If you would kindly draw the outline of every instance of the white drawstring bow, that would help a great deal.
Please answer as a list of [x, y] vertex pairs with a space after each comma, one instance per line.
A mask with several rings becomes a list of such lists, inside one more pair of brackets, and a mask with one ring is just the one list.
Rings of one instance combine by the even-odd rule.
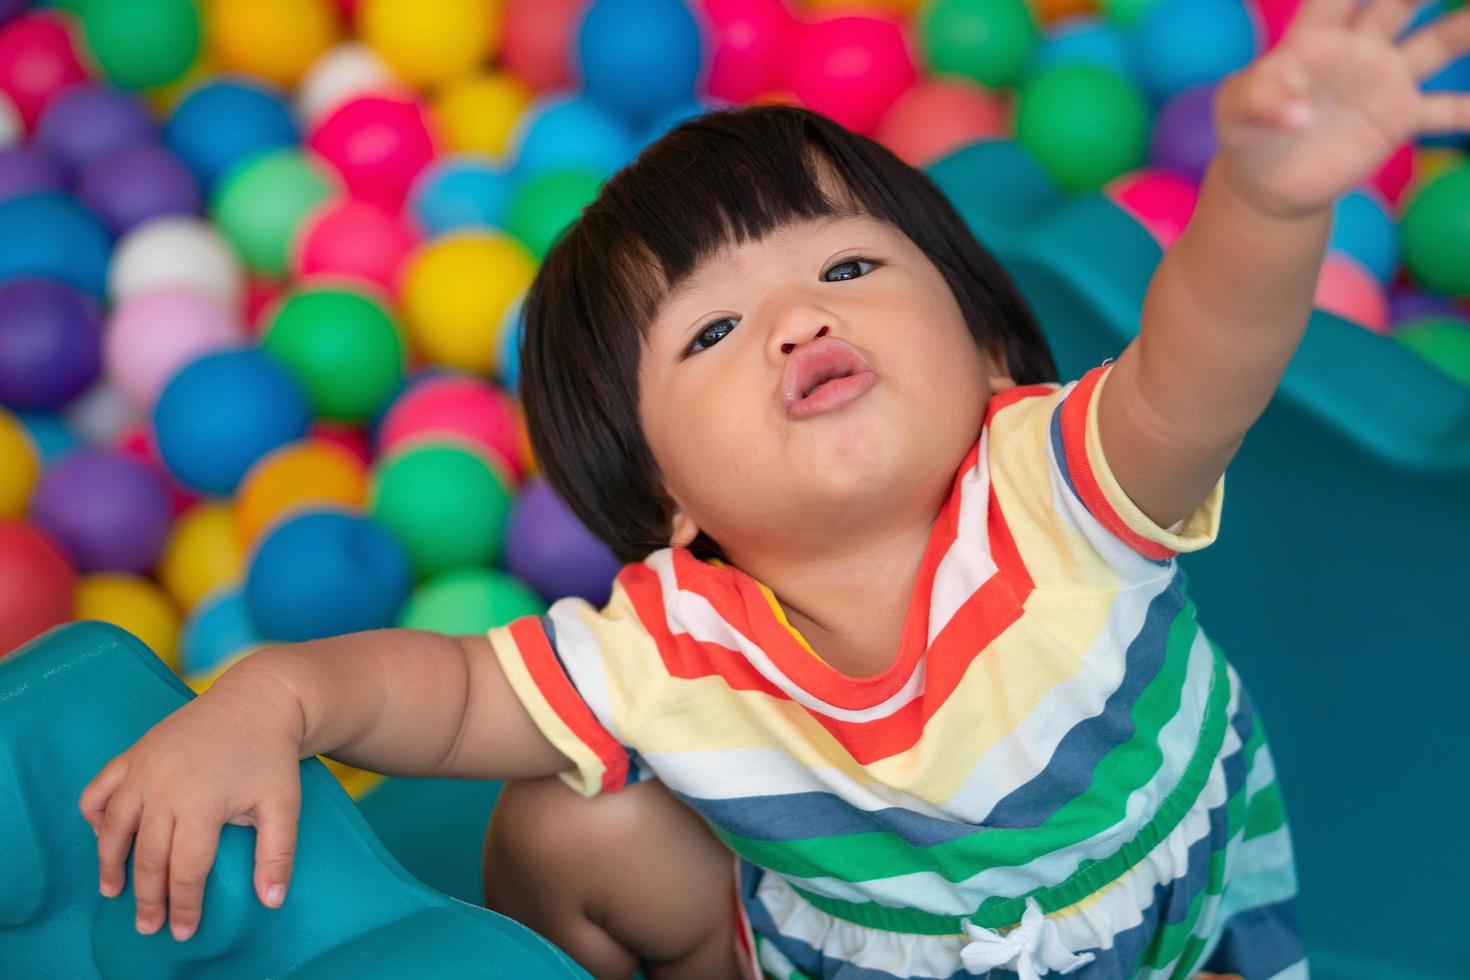
[[1055, 971], [1066, 975], [1096, 958], [1093, 953], [1076, 954], [1067, 949], [1058, 938], [1056, 924], [1046, 918], [1034, 898], [1028, 898], [1021, 923], [1004, 935], [968, 922], [963, 922], [963, 929], [972, 941], [961, 949], [962, 964], [970, 973], [979, 974], [996, 967], [1014, 967], [1021, 980], [1038, 980], [1043, 974]]

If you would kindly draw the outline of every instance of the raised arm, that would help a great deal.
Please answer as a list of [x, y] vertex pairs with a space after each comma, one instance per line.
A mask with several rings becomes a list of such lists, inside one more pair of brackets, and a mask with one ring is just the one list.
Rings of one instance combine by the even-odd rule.
[[1165, 528], [1189, 514], [1207, 497], [1243, 441], [1246, 432], [1265, 409], [1306, 329], [1335, 199], [1365, 180], [1398, 146], [1417, 135], [1470, 129], [1470, 94], [1421, 94], [1418, 83], [1470, 48], [1470, 10], [1460, 9], [1397, 41], [1419, 4], [1413, 0], [1305, 0], [1296, 20], [1276, 48], [1222, 83], [1215, 106], [1220, 148], [1204, 180], [1192, 221], [1158, 266], [1145, 298], [1140, 333], [1118, 358], [1098, 396], [1099, 439], [1117, 482], [1146, 515]]

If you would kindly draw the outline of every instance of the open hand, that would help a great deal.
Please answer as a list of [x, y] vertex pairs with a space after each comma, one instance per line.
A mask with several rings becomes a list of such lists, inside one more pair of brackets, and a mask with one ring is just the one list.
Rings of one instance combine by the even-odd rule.
[[1371, 175], [1399, 146], [1418, 135], [1470, 130], [1470, 93], [1421, 93], [1419, 83], [1470, 49], [1470, 8], [1456, 9], [1401, 39], [1397, 36], [1413, 18], [1420, 0], [1306, 0], [1278, 46], [1223, 82], [1215, 105], [1222, 173], [1236, 193], [1265, 212], [1281, 216], [1295, 216], [1323, 209]]

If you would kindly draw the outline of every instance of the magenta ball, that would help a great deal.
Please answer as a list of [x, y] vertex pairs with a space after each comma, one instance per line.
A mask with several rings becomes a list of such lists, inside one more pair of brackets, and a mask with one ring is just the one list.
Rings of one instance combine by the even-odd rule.
[[80, 572], [111, 571], [147, 574], [154, 568], [169, 533], [171, 513], [170, 502], [165, 488], [143, 464], [118, 452], [83, 449], [71, 452], [47, 469], [37, 486], [31, 504], [31, 519], [63, 545]]
[[100, 371], [102, 333], [100, 308], [93, 298], [68, 285], [49, 279], [22, 277], [0, 284], [0, 404], [20, 410], [55, 410], [69, 403], [95, 381]]
[[1143, 169], [1117, 178], [1104, 188], [1103, 194], [1140, 223], [1155, 239], [1162, 249], [1167, 249], [1178, 239], [1192, 216], [1198, 197], [1198, 191], [1194, 184], [1178, 174], [1162, 170]]
[[435, 157], [435, 148], [426, 113], [420, 103], [404, 99], [373, 95], [360, 97], [344, 103], [327, 116], [309, 137], [310, 148], [333, 165], [353, 196], [396, 214], [415, 178]]
[[0, 149], [0, 201], [27, 195], [55, 192], [64, 192], [67, 188], [67, 177], [63, 165], [45, 152], [34, 147], [13, 146]]
[[620, 564], [606, 544], [595, 537], [544, 481], [538, 478], [530, 482], [514, 503], [507, 530], [506, 549], [506, 569], [530, 586], [549, 602], [568, 595], [580, 596], [598, 607], [606, 603]]
[[802, 24], [793, 30], [790, 37], [791, 49], [799, 54], [787, 62], [788, 87], [806, 107], [826, 115], [859, 134], [872, 135], [890, 105], [915, 82], [916, 72], [899, 21], [875, 15], [839, 15]]
[[403, 444], [423, 438], [442, 438], [465, 442], [488, 453], [507, 467], [517, 483], [524, 479], [525, 473], [513, 400], [497, 387], [479, 379], [456, 375], [445, 375], [410, 384], [389, 407], [378, 429], [378, 445], [380, 454], [389, 452]]
[[155, 133], [155, 125], [145, 106], [131, 95], [109, 87], [89, 84], [75, 87], [64, 92], [50, 104], [40, 118], [35, 135], [35, 144], [63, 163], [74, 174], [80, 174], [91, 162], [127, 144], [151, 140]]
[[246, 341], [246, 331], [237, 312], [204, 293], [174, 287], [140, 294], [119, 304], [111, 316], [104, 344], [104, 361], [108, 375], [133, 404], [150, 410], [167, 382], [182, 367], [210, 351]]
[[785, 45], [794, 20], [782, 0], [704, 0], [701, 6], [710, 40], [710, 65], [706, 85], [707, 94], [716, 98], [741, 103], [783, 86], [782, 69]]
[[347, 199], [336, 203], [315, 214], [301, 233], [293, 256], [294, 270], [298, 276], [324, 275], [354, 279], [369, 283], [390, 293], [396, 292], [397, 273], [404, 258], [416, 243], [416, 237], [403, 220], [366, 201]]
[[1152, 166], [1172, 171], [1196, 183], [1201, 183], [1210, 160], [1219, 147], [1213, 119], [1213, 105], [1218, 85], [1210, 83], [1184, 90], [1166, 102], [1156, 117], [1150, 143], [1149, 161]]
[[121, 235], [137, 225], [156, 217], [169, 214], [199, 214], [202, 209], [202, 196], [194, 176], [179, 158], [161, 146], [153, 144], [130, 144], [99, 157], [83, 172], [78, 185], [78, 195], [115, 235]]

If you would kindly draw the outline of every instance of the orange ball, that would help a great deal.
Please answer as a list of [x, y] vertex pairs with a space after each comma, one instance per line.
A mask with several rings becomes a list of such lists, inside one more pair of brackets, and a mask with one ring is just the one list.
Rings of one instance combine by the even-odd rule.
[[365, 464], [348, 449], [327, 440], [306, 439], [279, 448], [255, 463], [242, 480], [235, 503], [236, 534], [247, 550], [268, 527], [286, 515], [302, 508], [334, 505], [356, 511], [362, 508], [366, 499], [368, 476]]
[[1007, 99], [973, 82], [951, 78], [929, 78], [921, 80], [902, 94], [885, 115], [876, 132], [876, 139], [910, 165], [924, 166], [960, 147], [981, 139], [1007, 136], [1010, 129], [1011, 110]]
[[1098, 7], [1096, 0], [1031, 0], [1031, 6], [1041, 21], [1050, 22], [1071, 16], [1096, 14]]

